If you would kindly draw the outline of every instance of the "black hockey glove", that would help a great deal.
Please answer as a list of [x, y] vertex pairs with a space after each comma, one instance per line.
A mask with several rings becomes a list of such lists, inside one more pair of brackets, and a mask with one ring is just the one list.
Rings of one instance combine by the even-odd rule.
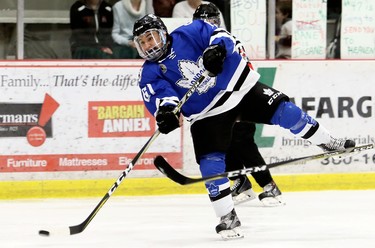
[[175, 113], [174, 115], [173, 111], [176, 107], [172, 105], [168, 105], [166, 106], [160, 106], [158, 111], [156, 117], [157, 124], [161, 133], [166, 134], [174, 130], [180, 126], [179, 124], [179, 120], [180, 112]]
[[209, 73], [209, 77], [214, 77], [221, 73], [223, 69], [223, 66], [224, 60], [226, 56], [226, 48], [220, 45], [212, 45], [205, 49], [203, 53], [203, 64], [205, 68]]

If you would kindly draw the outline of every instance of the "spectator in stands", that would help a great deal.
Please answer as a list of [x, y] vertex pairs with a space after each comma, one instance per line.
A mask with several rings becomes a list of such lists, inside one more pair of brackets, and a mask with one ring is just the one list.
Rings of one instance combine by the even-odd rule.
[[[210, 2], [199, 0], [184, 0], [180, 2], [179, 2], [174, 6], [173, 10], [172, 17], [185, 18], [191, 18], [193, 15], [197, 7], [202, 4], [209, 4]], [[222, 14], [220, 11], [220, 17], [221, 23], [220, 27], [226, 29], [226, 27], [225, 22]]]
[[133, 39], [133, 28], [135, 21], [147, 14], [153, 13], [153, 9], [148, 8], [145, 0], [121, 0], [116, 3], [113, 6], [114, 23], [112, 31], [112, 37], [115, 43], [113, 51], [114, 55], [113, 54], [114, 58], [123, 59], [131, 59], [140, 58], [134, 44]]
[[155, 11], [153, 5], [153, 0], [145, 0], [146, 2], [146, 10], [150, 11], [148, 12], [151, 13], [155, 13]]
[[163, 17], [168, 17], [166, 18], [172, 17], [172, 15], [173, 9], [176, 3], [176, 0], [153, 0], [153, 6], [155, 13], [156, 16]]
[[341, 58], [341, 15], [339, 15], [339, 16], [335, 22], [335, 32], [333, 38], [328, 44], [326, 54], [326, 58], [329, 59], [337, 59]]
[[276, 9], [276, 26], [280, 26], [280, 32], [277, 36], [276, 34], [275, 38], [277, 48], [277, 52], [275, 58], [280, 59], [290, 59], [291, 57], [292, 34], [292, 6], [291, 2], [281, 2], [283, 3], [279, 3]]
[[112, 47], [113, 43], [111, 34], [113, 23], [113, 18], [112, 7], [104, 0], [78, 0], [71, 6], [70, 13], [70, 25], [72, 32], [70, 40], [72, 58], [77, 59], [107, 59], [112, 58]]

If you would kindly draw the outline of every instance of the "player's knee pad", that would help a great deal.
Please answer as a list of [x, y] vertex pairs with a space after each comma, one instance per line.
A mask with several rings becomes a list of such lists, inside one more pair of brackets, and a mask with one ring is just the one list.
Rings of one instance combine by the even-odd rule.
[[280, 103], [273, 116], [271, 119], [271, 123], [282, 127], [290, 130], [293, 134], [297, 134], [301, 136], [305, 135], [312, 127], [317, 127], [317, 121], [303, 111], [293, 103], [288, 101], [285, 101]]

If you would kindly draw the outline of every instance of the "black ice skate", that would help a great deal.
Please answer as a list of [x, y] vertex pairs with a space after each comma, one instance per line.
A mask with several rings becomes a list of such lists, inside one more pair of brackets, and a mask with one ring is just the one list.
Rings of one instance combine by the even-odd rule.
[[259, 200], [263, 203], [264, 206], [270, 207], [274, 207], [278, 206], [285, 205], [285, 203], [282, 198], [281, 194], [283, 194], [281, 192], [275, 183], [273, 181], [265, 186], [264, 187], [264, 192], [263, 192], [258, 196]]
[[235, 179], [231, 188], [231, 194], [235, 205], [240, 204], [247, 201], [252, 200], [257, 198], [257, 194], [253, 191], [251, 182], [249, 180], [246, 176], [241, 176], [236, 179]]
[[221, 235], [221, 237], [225, 240], [243, 238], [244, 236], [240, 227], [241, 226], [241, 222], [239, 220], [235, 211], [235, 209], [233, 209], [233, 210], [226, 215], [225, 215], [220, 218], [220, 222], [216, 227], [216, 232]]
[[342, 150], [353, 147], [356, 145], [354, 141], [349, 139], [338, 139], [331, 137], [330, 142], [326, 144], [317, 145], [324, 150], [323, 151], [327, 152], [329, 151]]

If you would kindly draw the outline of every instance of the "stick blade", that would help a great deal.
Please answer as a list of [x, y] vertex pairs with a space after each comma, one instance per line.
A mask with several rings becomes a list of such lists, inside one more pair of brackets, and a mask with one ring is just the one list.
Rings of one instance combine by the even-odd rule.
[[167, 162], [163, 156], [158, 155], [154, 160], [154, 164], [157, 169], [162, 173], [168, 177], [168, 178], [181, 185], [185, 185], [188, 178], [179, 173]]

